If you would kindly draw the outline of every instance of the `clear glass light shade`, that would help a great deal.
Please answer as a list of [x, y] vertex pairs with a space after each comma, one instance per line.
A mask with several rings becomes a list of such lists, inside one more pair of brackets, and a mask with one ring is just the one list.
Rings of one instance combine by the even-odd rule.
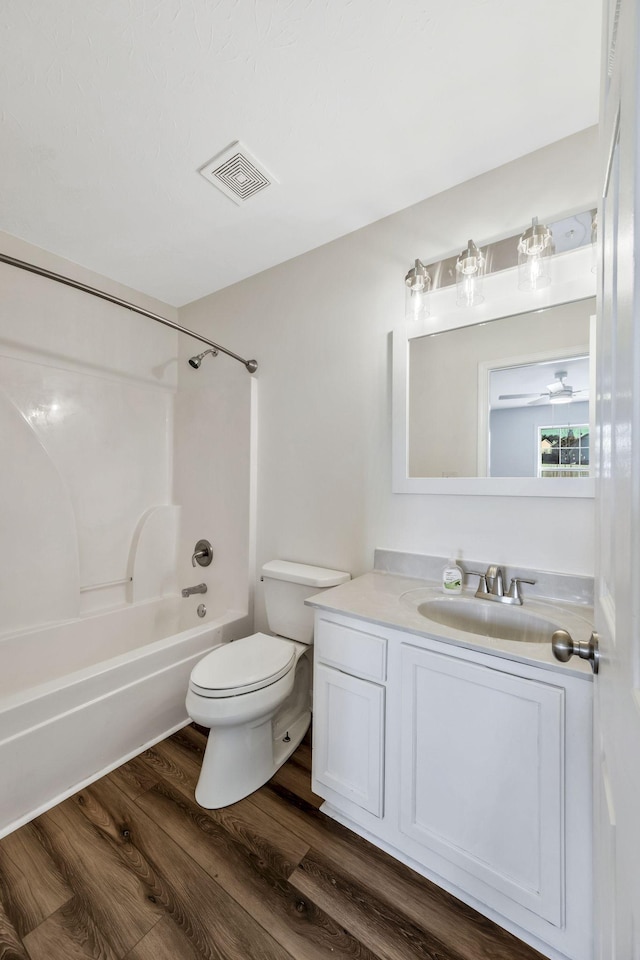
[[554, 251], [552, 235], [548, 227], [539, 224], [537, 218], [533, 218], [532, 225], [520, 237], [518, 248], [519, 280], [518, 288], [525, 291], [531, 291], [547, 287], [551, 282], [551, 258]]
[[485, 299], [482, 291], [485, 260], [481, 251], [471, 239], [467, 247], [459, 256], [456, 263], [456, 303], [460, 306], [472, 306], [482, 303]]
[[420, 260], [416, 260], [414, 266], [410, 269], [405, 277], [406, 298], [405, 303], [405, 317], [407, 321], [419, 321], [428, 317], [430, 312], [429, 303], [429, 293], [431, 286], [431, 278]]

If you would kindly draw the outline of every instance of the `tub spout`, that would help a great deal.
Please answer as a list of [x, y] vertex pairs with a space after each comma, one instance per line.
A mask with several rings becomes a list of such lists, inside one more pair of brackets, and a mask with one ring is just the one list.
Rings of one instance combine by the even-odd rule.
[[194, 594], [203, 594], [207, 592], [207, 585], [204, 583], [200, 583], [200, 584], [182, 589], [181, 593], [182, 597], [186, 598]]

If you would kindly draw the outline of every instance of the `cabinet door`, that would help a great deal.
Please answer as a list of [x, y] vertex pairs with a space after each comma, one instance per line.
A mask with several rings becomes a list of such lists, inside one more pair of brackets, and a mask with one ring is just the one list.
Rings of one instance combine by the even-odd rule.
[[314, 789], [322, 796], [322, 784], [378, 817], [382, 817], [384, 717], [384, 687], [356, 678], [318, 663], [315, 668], [313, 765]]
[[[401, 832], [444, 859], [447, 876], [486, 903], [505, 911], [505, 897], [522, 905], [556, 926], [563, 923], [563, 807], [564, 689], [404, 644], [402, 648], [401, 767]], [[427, 863], [429, 856], [415, 857]]]

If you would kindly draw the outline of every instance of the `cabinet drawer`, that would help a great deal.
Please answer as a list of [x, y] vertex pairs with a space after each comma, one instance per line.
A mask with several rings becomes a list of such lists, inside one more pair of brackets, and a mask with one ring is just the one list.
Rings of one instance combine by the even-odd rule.
[[386, 681], [386, 639], [368, 632], [338, 624], [319, 617], [317, 624], [315, 639], [316, 655], [317, 660], [353, 675], [377, 681]]

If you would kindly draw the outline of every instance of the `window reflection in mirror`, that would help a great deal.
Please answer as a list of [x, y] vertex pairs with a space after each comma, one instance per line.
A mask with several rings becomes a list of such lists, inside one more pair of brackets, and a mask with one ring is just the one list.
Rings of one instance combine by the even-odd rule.
[[589, 443], [590, 423], [588, 347], [590, 318], [595, 312], [595, 299], [589, 299], [412, 339], [409, 354], [409, 392], [408, 403], [409, 477], [568, 477], [589, 476]]

